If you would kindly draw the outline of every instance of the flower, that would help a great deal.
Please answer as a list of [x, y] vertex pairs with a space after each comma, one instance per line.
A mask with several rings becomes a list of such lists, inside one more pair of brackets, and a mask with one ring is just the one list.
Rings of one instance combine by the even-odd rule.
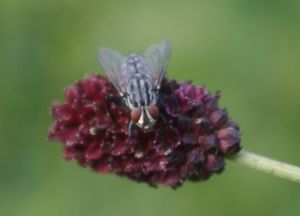
[[236, 123], [229, 119], [227, 111], [218, 107], [219, 91], [213, 96], [205, 87], [185, 82], [179, 82], [167, 79], [163, 80], [159, 95], [158, 107], [162, 116], [150, 130], [144, 130], [138, 127], [134, 127], [131, 137], [128, 136], [128, 125], [130, 121], [130, 112], [127, 108], [112, 104], [110, 109], [115, 119], [111, 119], [106, 108], [106, 96], [118, 96], [118, 94], [106, 77], [99, 75], [88, 75], [86, 78], [69, 87], [65, 91], [65, 103], [54, 103], [51, 110], [54, 122], [49, 132], [49, 139], [62, 142], [64, 150], [64, 156], [66, 160], [75, 160], [81, 165], [101, 173], [114, 173], [121, 176], [125, 176], [139, 182], [145, 182], [152, 186], [163, 185], [175, 188], [181, 185], [185, 180], [198, 181], [205, 180], [215, 173], [220, 173], [224, 170], [225, 164], [224, 157], [235, 154], [241, 149], [239, 128]]

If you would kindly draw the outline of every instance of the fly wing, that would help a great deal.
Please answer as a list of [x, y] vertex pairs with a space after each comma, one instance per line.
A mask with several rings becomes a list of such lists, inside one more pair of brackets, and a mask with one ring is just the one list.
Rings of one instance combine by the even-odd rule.
[[149, 65], [151, 72], [150, 76], [153, 84], [155, 86], [159, 89], [162, 80], [166, 71], [169, 57], [171, 52], [171, 44], [170, 40], [166, 40], [160, 43], [156, 44], [155, 44], [149, 47], [145, 54], [145, 57]]
[[99, 61], [102, 66], [103, 67], [108, 78], [117, 90], [120, 93], [124, 93], [126, 90], [126, 80], [124, 76], [122, 76], [121, 71], [121, 65], [124, 59], [124, 57], [119, 53], [111, 49], [107, 48], [100, 48], [98, 53]]

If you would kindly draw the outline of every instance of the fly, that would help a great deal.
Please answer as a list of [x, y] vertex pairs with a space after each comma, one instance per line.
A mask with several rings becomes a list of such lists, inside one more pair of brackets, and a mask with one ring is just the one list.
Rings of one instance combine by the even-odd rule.
[[110, 81], [114, 86], [125, 104], [130, 110], [130, 117], [131, 121], [129, 125], [129, 134], [133, 124], [134, 124], [143, 129], [148, 129], [152, 127], [160, 116], [159, 108], [157, 107], [158, 95], [166, 70], [171, 50], [171, 44], [169, 40], [167, 40], [160, 43], [150, 46], [147, 50], [144, 55], [133, 53], [125, 57], [118, 52], [108, 48], [99, 48], [99, 59], [100, 63], [104, 69], [107, 76]]

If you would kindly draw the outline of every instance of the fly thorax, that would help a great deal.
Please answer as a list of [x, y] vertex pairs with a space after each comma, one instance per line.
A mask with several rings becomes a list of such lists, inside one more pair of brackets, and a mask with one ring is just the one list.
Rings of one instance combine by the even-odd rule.
[[129, 84], [127, 88], [128, 96], [127, 100], [127, 104], [129, 108], [138, 107], [148, 106], [148, 105], [157, 103], [156, 102], [156, 94], [153, 90], [153, 88], [148, 78], [138, 72], [131, 77]]

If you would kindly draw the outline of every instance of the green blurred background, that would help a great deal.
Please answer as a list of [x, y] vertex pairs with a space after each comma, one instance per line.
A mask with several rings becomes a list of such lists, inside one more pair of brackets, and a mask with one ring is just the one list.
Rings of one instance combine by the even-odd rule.
[[300, 1], [217, 0], [197, 1], [165, 1], [159, 0], [145, 1], [23, 0], [0, 0], [0, 7], [0, 210], [0, 216], [45, 216], [60, 215], [64, 216], [101, 215], [143, 216], [216, 215], [300, 215], [300, 185], [249, 169], [229, 161], [225, 172], [204, 183], [187, 183], [176, 191], [166, 188], [153, 189], [143, 184], [139, 184], [111, 175], [100, 175], [77, 166], [75, 162], [63, 162], [61, 144], [47, 142], [47, 132], [52, 121], [48, 111], [53, 100], [63, 100], [63, 88], [82, 78], [87, 73], [101, 73], [96, 56], [98, 47], [103, 46], [111, 47], [126, 53], [132, 51], [141, 51], [151, 44], [169, 37], [173, 43], [173, 51], [167, 76], [181, 80], [192, 80], [196, 83], [206, 85], [211, 91], [222, 90], [221, 105], [228, 108], [232, 118], [240, 123], [242, 131], [242, 143], [245, 149], [295, 164], [300, 164], [300, 114]]

